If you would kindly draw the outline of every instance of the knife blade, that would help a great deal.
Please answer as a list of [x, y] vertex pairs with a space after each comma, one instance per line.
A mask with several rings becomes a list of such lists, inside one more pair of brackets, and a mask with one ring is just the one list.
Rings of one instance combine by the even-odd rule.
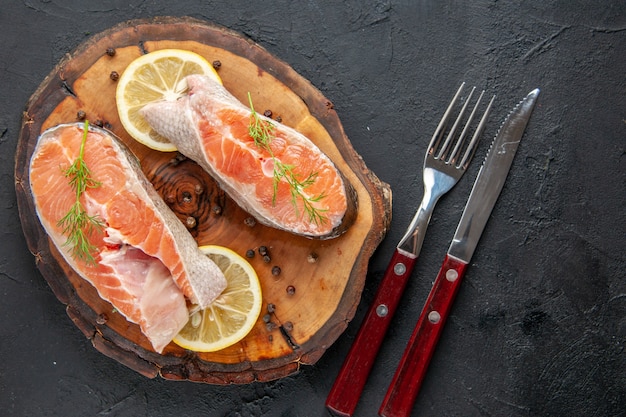
[[503, 187], [514, 157], [539, 94], [539, 89], [535, 89], [514, 107], [503, 123], [494, 139], [476, 179], [454, 236], [420, 316], [379, 410], [379, 415], [383, 417], [409, 416], [420, 388], [457, 291], [484, 229]]

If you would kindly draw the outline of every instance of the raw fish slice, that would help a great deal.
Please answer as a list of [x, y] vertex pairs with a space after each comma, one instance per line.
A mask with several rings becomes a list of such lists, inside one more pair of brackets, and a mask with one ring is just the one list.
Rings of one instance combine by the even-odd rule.
[[[190, 93], [176, 101], [151, 102], [142, 109], [141, 113], [154, 130], [174, 143], [180, 152], [195, 161], [217, 180], [225, 191], [241, 206], [263, 224], [305, 236], [323, 238], [335, 237], [346, 230], [352, 223], [356, 215], [356, 194], [332, 162], [319, 148], [303, 135], [289, 127], [260, 115], [261, 120], [269, 121], [274, 125], [270, 145], [272, 153], [255, 143], [248, 132], [252, 111], [236, 99], [220, 84], [206, 76], [193, 75], [186, 77]], [[275, 189], [274, 172], [275, 160], [292, 167], [297, 179], [302, 181], [312, 174], [317, 174], [312, 184], [301, 190], [310, 199], [324, 195], [320, 200], [310, 202], [324, 219], [310, 219], [300, 197], [294, 200], [289, 184], [283, 178]]]
[[90, 127], [84, 154], [85, 163], [100, 186], [86, 189], [80, 200], [90, 216], [97, 215], [105, 223], [103, 229], [88, 236], [91, 244], [98, 250], [93, 264], [72, 257], [71, 248], [65, 245], [66, 238], [58, 224], [75, 200], [75, 195], [64, 173], [77, 157], [83, 134], [83, 123], [56, 126], [44, 132], [40, 137], [30, 163], [30, 183], [38, 217], [53, 242], [70, 266], [95, 287], [102, 298], [108, 301], [130, 321], [138, 324], [159, 353], [188, 321], [188, 312], [185, 298], [204, 307], [209, 304], [225, 289], [226, 281], [219, 268], [198, 249], [196, 242], [159, 196], [142, 172], [137, 161], [121, 143], [106, 130]]
[[172, 279], [171, 273], [158, 259], [148, 256], [143, 251], [124, 244], [119, 250], [103, 250], [101, 254], [100, 265], [110, 268], [111, 276], [100, 276], [97, 287], [100, 294], [107, 294], [115, 308], [127, 317], [138, 317], [135, 321], [150, 341], [157, 352], [161, 352], [173, 338], [184, 326], [188, 320], [189, 316], [184, 296]]

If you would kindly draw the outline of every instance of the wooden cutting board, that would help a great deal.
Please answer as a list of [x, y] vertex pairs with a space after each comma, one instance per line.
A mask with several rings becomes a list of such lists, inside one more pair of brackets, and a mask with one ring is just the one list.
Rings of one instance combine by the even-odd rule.
[[[314, 364], [343, 331], [353, 317], [363, 289], [369, 258], [384, 236], [391, 218], [391, 190], [368, 169], [347, 138], [332, 103], [290, 67], [247, 38], [221, 27], [196, 19], [164, 17], [123, 23], [91, 38], [65, 57], [43, 82], [27, 104], [16, 154], [15, 178], [20, 217], [27, 242], [39, 269], [59, 300], [66, 305], [68, 315], [99, 351], [146, 376], [178, 380], [183, 379], [218, 384], [273, 380], [297, 372], [301, 364]], [[65, 263], [39, 223], [34, 208], [28, 176], [29, 162], [40, 132], [50, 127], [84, 117], [118, 135], [139, 159], [146, 175], [170, 207], [186, 225], [199, 244], [216, 244], [228, 247], [243, 255], [248, 249], [269, 248], [271, 263], [265, 263], [258, 254], [250, 262], [258, 273], [263, 293], [263, 311], [251, 333], [234, 346], [212, 353], [197, 353], [185, 350], [172, 343], [161, 354], [155, 353], [137, 326], [126, 321]], [[147, 148], [130, 138], [121, 125], [116, 110], [114, 72], [121, 74], [132, 60], [144, 53], [165, 48], [187, 49], [204, 56], [209, 62], [220, 61], [219, 73], [227, 89], [244, 102], [249, 91], [256, 95], [255, 106], [259, 111], [268, 110], [313, 140], [334, 162], [357, 191], [359, 208], [355, 223], [343, 236], [329, 240], [316, 240], [299, 237], [250, 222], [250, 216], [225, 195], [208, 175], [194, 163], [175, 153], [161, 153]], [[269, 303], [276, 307], [269, 326], [263, 318]], [[271, 273], [273, 265], [282, 268], [279, 276]]]

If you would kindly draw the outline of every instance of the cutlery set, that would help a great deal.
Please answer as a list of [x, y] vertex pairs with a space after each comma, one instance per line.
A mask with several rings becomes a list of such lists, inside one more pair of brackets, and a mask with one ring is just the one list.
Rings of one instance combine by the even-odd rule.
[[[465, 172], [476, 150], [479, 138], [483, 131], [495, 97], [489, 101], [471, 138], [467, 139], [484, 93], [480, 94], [469, 115], [464, 117], [475, 91], [474, 87], [465, 99], [451, 128], [447, 128], [454, 110], [465, 86], [464, 82], [457, 91], [435, 131], [426, 152], [423, 169], [424, 196], [407, 230], [395, 250], [374, 298], [326, 401], [326, 407], [335, 415], [352, 417], [382, 342], [419, 255], [432, 213], [439, 198], [452, 189]], [[513, 108], [501, 126], [491, 145], [478, 174], [449, 248], [411, 336], [379, 410], [379, 415], [383, 417], [409, 416], [417, 396], [456, 294], [486, 224], [505, 182], [515, 154], [539, 94], [539, 89], [535, 89]]]

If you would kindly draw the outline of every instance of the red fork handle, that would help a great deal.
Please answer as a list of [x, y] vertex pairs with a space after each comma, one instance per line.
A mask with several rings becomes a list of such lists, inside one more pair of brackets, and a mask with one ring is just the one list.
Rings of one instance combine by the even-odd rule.
[[410, 338], [379, 411], [379, 415], [383, 417], [392, 417], [409, 416], [422, 383], [456, 294], [468, 264], [447, 255], [430, 292], [417, 324]]
[[326, 401], [326, 406], [333, 414], [341, 416], [352, 416], [372, 367], [377, 354], [410, 275], [418, 258], [401, 252], [396, 249], [387, 268], [373, 301], [330, 392]]

